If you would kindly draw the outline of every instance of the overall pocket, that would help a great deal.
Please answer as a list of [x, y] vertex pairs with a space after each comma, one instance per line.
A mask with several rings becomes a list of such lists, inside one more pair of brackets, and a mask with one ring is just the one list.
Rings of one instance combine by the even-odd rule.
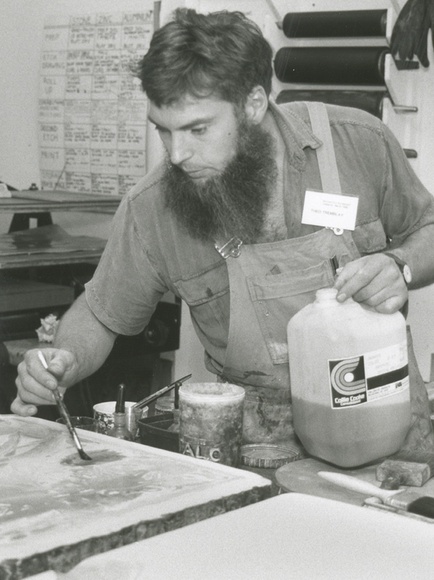
[[274, 364], [288, 363], [287, 336], [287, 325], [291, 317], [306, 305], [313, 302], [318, 289], [331, 286], [333, 282], [332, 273], [329, 260], [324, 260], [316, 265], [306, 268], [273, 275], [259, 276], [251, 276], [247, 278], [247, 285], [262, 334], [271, 358]]
[[185, 302], [189, 308], [192, 319], [196, 327], [211, 344], [221, 347], [227, 337], [229, 321], [229, 307], [230, 303], [228, 275], [225, 262], [220, 262], [209, 269], [195, 274], [187, 279], [177, 280], [174, 284], [179, 295]]

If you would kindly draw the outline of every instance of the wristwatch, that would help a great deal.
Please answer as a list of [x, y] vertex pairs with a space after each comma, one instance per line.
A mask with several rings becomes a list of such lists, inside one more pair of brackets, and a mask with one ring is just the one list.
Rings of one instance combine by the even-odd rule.
[[395, 262], [400, 270], [406, 284], [407, 285], [411, 284], [412, 278], [412, 274], [410, 268], [407, 263], [394, 254], [389, 252], [384, 252], [384, 254], [392, 258]]

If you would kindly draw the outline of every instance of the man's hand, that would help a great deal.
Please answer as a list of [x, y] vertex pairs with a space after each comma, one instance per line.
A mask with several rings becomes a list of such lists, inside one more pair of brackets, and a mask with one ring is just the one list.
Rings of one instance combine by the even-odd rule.
[[18, 376], [16, 380], [17, 396], [11, 406], [11, 411], [17, 415], [28, 416], [37, 414], [37, 405], [56, 404], [52, 391], [57, 387], [67, 387], [74, 384], [77, 371], [77, 366], [74, 355], [69, 351], [51, 348], [44, 349], [43, 353], [48, 365], [48, 369], [44, 368], [39, 358], [37, 349], [26, 352], [24, 359], [18, 366]]
[[338, 290], [337, 301], [342, 302], [351, 297], [356, 301], [370, 306], [380, 313], [393, 313], [401, 309], [408, 299], [408, 290], [399, 268], [391, 257], [379, 253], [362, 257], [346, 264], [339, 272], [334, 285]]

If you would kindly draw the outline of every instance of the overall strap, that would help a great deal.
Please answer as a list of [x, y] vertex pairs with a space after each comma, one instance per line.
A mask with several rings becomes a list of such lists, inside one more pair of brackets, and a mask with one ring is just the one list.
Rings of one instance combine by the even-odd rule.
[[342, 193], [341, 188], [336, 158], [332, 138], [328, 115], [325, 105], [320, 102], [306, 102], [311, 122], [312, 130], [315, 136], [322, 140], [323, 144], [316, 150], [320, 173], [323, 190], [325, 192], [338, 194]]

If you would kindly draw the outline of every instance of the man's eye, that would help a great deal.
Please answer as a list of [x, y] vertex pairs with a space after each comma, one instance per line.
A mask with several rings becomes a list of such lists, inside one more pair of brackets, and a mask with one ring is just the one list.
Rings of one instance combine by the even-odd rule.
[[205, 133], [207, 129], [207, 127], [205, 126], [199, 126], [201, 127], [196, 127], [192, 129], [192, 133], [196, 135], [201, 135]]

